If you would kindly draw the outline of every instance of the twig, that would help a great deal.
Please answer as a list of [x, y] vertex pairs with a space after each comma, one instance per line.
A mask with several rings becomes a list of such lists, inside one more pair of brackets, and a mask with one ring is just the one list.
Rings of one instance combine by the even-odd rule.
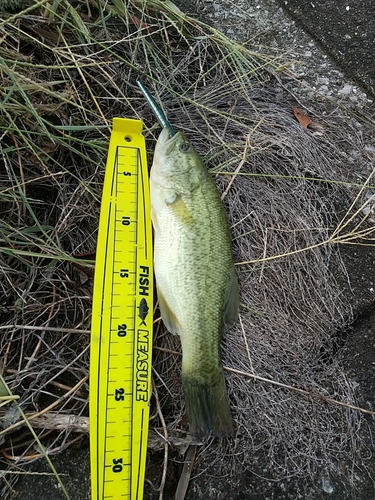
[[[61, 389], [65, 391], [70, 391], [72, 387], [61, 383], [54, 380], [50, 380], [49, 382], [48, 380], [46, 385], [50, 384]], [[17, 374], [21, 373], [17, 370], [13, 369], [8, 369], [7, 368], [6, 373], [11, 374]], [[27, 376], [33, 379], [37, 379], [37, 375], [32, 373], [28, 373]], [[85, 397], [85, 394], [77, 390], [76, 395], [80, 397]], [[19, 398], [19, 396], [14, 396], [14, 398]]]
[[159, 488], [159, 500], [163, 500], [163, 493], [166, 480], [168, 463], [168, 433], [164, 418], [162, 413], [159, 399], [157, 390], [155, 384], [153, 384], [154, 393], [156, 404], [158, 414], [163, 428], [165, 441], [164, 444], [164, 456], [163, 469], [162, 476]]
[[[30, 368], [31, 364], [37, 360], [37, 355], [38, 351], [39, 351], [44, 339], [45, 332], [42, 332], [32, 354], [28, 357], [28, 361], [24, 369], [26, 371]], [[56, 288], [54, 284], [52, 283], [53, 294], [52, 303], [47, 321], [47, 323], [49, 323], [54, 313], [56, 302]]]
[[244, 376], [248, 377], [264, 382], [297, 392], [315, 398], [321, 399], [325, 402], [334, 404], [349, 408], [368, 414], [375, 416], [375, 412], [343, 402], [337, 400], [332, 398], [328, 397], [302, 389], [298, 388], [269, 379], [228, 367], [224, 367], [225, 370]]
[[363, 206], [367, 204], [367, 202], [354, 212], [354, 214], [351, 214], [352, 209], [355, 207], [360, 197], [365, 189], [369, 184], [371, 178], [374, 176], [375, 170], [373, 170], [367, 178], [363, 184], [357, 195], [348, 209], [346, 213], [342, 219], [339, 223], [331, 236], [332, 239], [334, 240], [345, 227], [347, 227], [350, 222], [360, 213], [363, 208]]
[[[2, 454], [9, 460], [18, 461], [22, 459], [23, 461], [32, 460], [43, 457], [45, 455], [42, 453], [36, 453], [32, 455], [21, 456], [23, 455], [18, 456], [7, 453], [7, 450], [2, 449]], [[81, 437], [83, 436], [77, 436], [67, 443], [65, 442], [59, 446], [55, 448], [51, 449], [48, 449], [48, 454], [49, 456], [64, 450], [73, 444], [83, 438]]]
[[10, 17], [7, 17], [1, 20], [0, 24], [0, 28], [8, 24], [8, 25], [19, 18], [38, 8], [39, 7], [43, 6], [44, 4], [48, 2], [48, 0], [39, 0], [41, 1], [32, 4], [32, 5], [25, 9], [17, 13]]
[[61, 430], [69, 429], [70, 431], [84, 433], [86, 434], [89, 433], [89, 418], [87, 417], [68, 414], [62, 414], [55, 412], [48, 412], [35, 418], [32, 413], [26, 413], [26, 417], [30, 420], [32, 418], [33, 427], [36, 428], [46, 429]]
[[2, 325], [0, 326], [0, 330], [15, 329], [33, 330], [38, 331], [45, 331], [65, 333], [80, 333], [89, 334], [92, 332], [89, 330], [82, 329], [66, 328], [52, 327], [36, 326], [22, 325], [14, 324], [10, 324], [8, 325]]
[[188, 449], [185, 459], [183, 468], [178, 484], [175, 496], [175, 500], [184, 500], [186, 494], [190, 479], [191, 474], [193, 467], [197, 449], [197, 445], [191, 445]]
[[243, 336], [244, 341], [246, 348], [247, 353], [250, 365], [251, 370], [254, 375], [254, 370], [250, 353], [250, 351], [243, 324], [241, 316], [239, 316], [239, 319]]
[[[53, 403], [41, 411], [27, 417], [28, 421], [31, 421], [43, 415], [48, 412], [59, 404], [61, 400], [66, 398], [75, 392], [79, 387], [85, 383], [89, 376], [86, 376], [78, 382], [72, 389], [65, 394], [58, 400]], [[0, 436], [6, 434], [15, 429], [19, 427], [25, 422], [19, 421], [0, 432]]]
[[242, 158], [234, 173], [229, 182], [227, 187], [221, 196], [221, 200], [225, 200], [224, 199], [229, 191], [238, 173], [241, 169], [246, 160], [247, 150], [248, 150], [251, 133], [249, 133], [246, 138], [245, 145], [243, 153]]
[[[375, 416], [375, 412], [347, 403], [339, 401], [335, 399], [315, 393], [279, 382], [239, 370], [225, 366], [224, 365], [224, 370], [257, 380], [281, 387], [287, 389], [292, 390], [311, 397], [321, 399], [326, 402], [345, 407]], [[158, 347], [153, 347], [156, 349], [173, 354], [181, 356], [181, 353], [164, 348]]]
[[8, 404], [9, 402], [18, 400], [19, 398], [19, 396], [17, 395], [10, 395], [6, 396], [1, 396], [0, 399], [0, 408]]
[[234, 264], [237, 266], [261, 263], [279, 259], [311, 250], [327, 244], [332, 243], [331, 239], [327, 239], [327, 240], [302, 248], [293, 251], [267, 257], [247, 261], [237, 262]]
[[238, 166], [234, 172], [232, 177], [227, 187], [223, 193], [221, 197], [222, 201], [224, 199], [229, 191], [231, 186], [246, 160], [247, 152], [250, 145], [250, 141], [251, 137], [258, 128], [264, 121], [264, 117], [262, 117], [253, 129], [249, 133], [246, 138], [245, 145], [243, 153], [242, 158]]

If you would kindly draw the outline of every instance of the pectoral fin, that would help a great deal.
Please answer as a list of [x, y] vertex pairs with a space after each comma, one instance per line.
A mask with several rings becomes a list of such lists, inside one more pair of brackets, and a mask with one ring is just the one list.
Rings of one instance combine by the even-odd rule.
[[233, 272], [229, 283], [227, 288], [223, 306], [223, 323], [226, 325], [231, 325], [237, 320], [239, 312], [239, 295], [238, 280], [236, 272], [233, 267]]
[[177, 193], [173, 193], [168, 196], [165, 200], [169, 208], [171, 209], [175, 216], [182, 224], [187, 225], [192, 224], [194, 221], [192, 214], [186, 204], [182, 199]]
[[179, 324], [176, 317], [169, 307], [160, 289], [157, 289], [157, 293], [158, 297], [160, 311], [164, 323], [169, 332], [173, 334], [180, 334], [180, 329]]
[[152, 207], [151, 209], [151, 218], [153, 226], [155, 231], [158, 231], [159, 225], [158, 226], [158, 221], [155, 210]]

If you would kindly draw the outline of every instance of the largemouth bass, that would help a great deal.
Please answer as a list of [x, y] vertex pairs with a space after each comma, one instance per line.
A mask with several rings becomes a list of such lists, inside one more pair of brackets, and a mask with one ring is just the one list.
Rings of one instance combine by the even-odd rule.
[[152, 219], [155, 233], [154, 250], [154, 266], [159, 304], [162, 318], [169, 332], [180, 334], [182, 346], [182, 382], [186, 408], [191, 433], [200, 438], [209, 434], [220, 436], [232, 434], [232, 420], [220, 354], [220, 337], [224, 325], [230, 325], [237, 319], [239, 302], [237, 277], [234, 268], [230, 233], [227, 218], [215, 183], [194, 148], [180, 131], [170, 138], [170, 130], [166, 127], [162, 131], [156, 145], [150, 176]]

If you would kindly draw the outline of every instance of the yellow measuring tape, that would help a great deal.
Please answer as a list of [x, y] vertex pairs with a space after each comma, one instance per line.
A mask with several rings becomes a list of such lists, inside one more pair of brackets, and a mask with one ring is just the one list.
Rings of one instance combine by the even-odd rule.
[[138, 120], [115, 118], [109, 146], [101, 208], [95, 270], [92, 318], [90, 366], [90, 448], [92, 500], [119, 499], [142, 500], [143, 492], [148, 433], [149, 405], [151, 394], [151, 372], [153, 309], [152, 235], [145, 141], [142, 132], [142, 122]]

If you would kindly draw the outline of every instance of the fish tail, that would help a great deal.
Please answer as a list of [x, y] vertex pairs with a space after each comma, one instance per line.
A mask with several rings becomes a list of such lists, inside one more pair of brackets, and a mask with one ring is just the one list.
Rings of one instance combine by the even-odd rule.
[[190, 426], [190, 433], [197, 437], [202, 438], [208, 435], [221, 437], [231, 435], [233, 431], [233, 425], [223, 371], [220, 367], [215, 374], [208, 380], [201, 376], [182, 372], [182, 382], [185, 400], [186, 410]]

